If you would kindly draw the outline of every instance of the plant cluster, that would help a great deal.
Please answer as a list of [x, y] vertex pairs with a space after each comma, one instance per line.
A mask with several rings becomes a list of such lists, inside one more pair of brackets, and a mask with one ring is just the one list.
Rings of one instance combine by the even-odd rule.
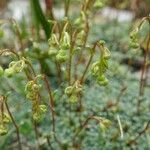
[[[71, 0], [65, 0], [65, 14], [64, 18], [60, 20], [55, 18], [52, 11], [48, 21], [43, 13], [39, 3], [35, 4], [35, 0], [30, 0], [34, 18], [33, 26], [36, 33], [31, 35], [30, 32], [24, 36], [20, 26], [13, 19], [7, 20], [0, 20], [0, 25], [9, 24], [12, 26], [18, 41], [18, 49], [10, 47], [7, 49], [2, 48], [0, 51], [0, 56], [2, 59], [2, 64], [0, 67], [0, 78], [10, 86], [0, 89], [0, 135], [4, 137], [10, 136], [11, 130], [10, 125], [13, 124], [16, 132], [16, 138], [18, 142], [18, 149], [24, 149], [25, 138], [23, 136], [26, 132], [32, 137], [33, 131], [36, 138], [34, 147], [49, 149], [89, 149], [84, 144], [83, 140], [90, 145], [89, 138], [95, 139], [92, 130], [95, 130], [94, 133], [98, 139], [98, 148], [102, 145], [107, 149], [112, 141], [112, 143], [117, 141], [117, 145], [113, 145], [112, 149], [121, 148], [122, 145], [128, 148], [132, 147], [141, 136], [146, 133], [149, 128], [150, 121], [146, 121], [146, 126], [135, 136], [131, 137], [128, 133], [123, 142], [124, 132], [132, 131], [133, 134], [135, 129], [130, 125], [138, 119], [125, 123], [125, 119], [130, 117], [129, 112], [124, 110], [129, 105], [123, 106], [119, 106], [125, 102], [120, 104], [121, 99], [134, 99], [133, 93], [137, 87], [136, 82], [132, 81], [131, 74], [127, 73], [127, 69], [115, 61], [114, 56], [109, 50], [103, 38], [97, 38], [94, 42], [89, 40], [91, 36], [92, 25], [92, 19], [96, 11], [102, 8], [107, 4], [107, 0], [86, 0], [80, 1], [81, 9], [77, 17], [73, 20], [69, 13], [71, 5]], [[141, 101], [144, 97], [146, 92], [146, 85], [148, 78], [148, 65], [150, 41], [150, 34], [148, 34], [144, 48], [144, 60], [142, 66], [141, 77], [139, 87], [139, 93], [136, 99], [137, 107], [136, 113], [140, 115], [142, 106]], [[150, 24], [150, 17], [145, 17], [135, 29], [130, 33], [130, 48], [141, 48], [142, 44], [140, 43], [139, 32], [146, 21]], [[10, 104], [14, 103], [16, 106], [20, 104], [15, 103], [15, 98], [24, 104], [29, 104], [28, 109], [23, 105], [20, 106], [19, 113], [14, 114], [19, 110], [13, 110]], [[123, 126], [118, 113], [125, 113]], [[113, 85], [109, 84], [109, 77], [118, 81]], [[125, 79], [127, 79], [134, 84], [128, 88]], [[24, 114], [19, 120], [16, 116], [20, 113]], [[96, 132], [98, 127], [93, 124], [98, 124], [100, 128], [100, 132]], [[127, 87], [130, 93], [124, 97]], [[45, 35], [40, 36], [40, 31], [44, 31]], [[30, 120], [31, 130], [28, 123]], [[111, 74], [108, 78], [107, 72]], [[142, 121], [148, 120], [145, 117]], [[28, 120], [25, 125], [24, 120]], [[117, 121], [118, 126], [116, 129], [116, 122]], [[137, 124], [136, 129], [140, 127]], [[111, 66], [109, 69], [109, 61]], [[117, 114], [117, 118], [113, 117]], [[105, 144], [106, 138], [108, 142]], [[131, 112], [132, 115], [136, 112]], [[108, 97], [110, 99], [107, 103]], [[87, 132], [85, 134], [84, 128]], [[2, 35], [1, 38], [6, 35]], [[12, 94], [9, 93], [11, 90]], [[113, 58], [111, 59], [112, 54]]]

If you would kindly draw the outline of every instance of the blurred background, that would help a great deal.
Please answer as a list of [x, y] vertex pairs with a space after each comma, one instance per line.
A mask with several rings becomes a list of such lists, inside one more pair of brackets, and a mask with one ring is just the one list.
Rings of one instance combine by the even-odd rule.
[[[101, 10], [101, 13], [107, 16], [108, 17], [111, 11], [111, 17], [113, 17], [117, 15], [122, 15], [120, 16], [122, 19], [126, 19], [137, 18], [149, 15], [150, 11], [150, 1], [148, 0], [109, 0], [108, 7]], [[29, 1], [31, 0], [1, 0], [0, 3], [0, 18], [7, 18], [12, 17], [16, 19], [21, 19], [22, 14], [26, 14], [29, 6]], [[40, 0], [40, 4], [41, 3], [44, 10], [48, 9], [48, 10], [52, 8], [52, 5], [59, 5], [63, 4], [63, 0]], [[59, 15], [63, 15], [64, 12], [60, 10], [59, 10], [55, 12]], [[75, 2], [76, 2], [76, 0], [72, 1]], [[124, 17], [126, 18], [123, 18]]]

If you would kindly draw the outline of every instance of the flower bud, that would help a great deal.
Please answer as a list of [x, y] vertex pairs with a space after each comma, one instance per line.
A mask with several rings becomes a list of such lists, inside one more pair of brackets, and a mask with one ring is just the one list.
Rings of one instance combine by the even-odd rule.
[[91, 69], [92, 74], [93, 76], [97, 76], [99, 71], [99, 62], [98, 61], [94, 63], [93, 62]]
[[136, 28], [132, 31], [131, 30], [130, 37], [130, 38], [134, 40], [138, 38], [138, 34], [139, 30], [140, 29]]
[[12, 77], [15, 73], [13, 68], [7, 68], [9, 69], [5, 69], [4, 73], [6, 77]]
[[33, 120], [37, 121], [38, 123], [41, 119], [41, 115], [40, 114], [36, 112], [37, 113], [33, 113]]
[[59, 45], [57, 44], [59, 43], [55, 34], [53, 33], [48, 41], [50, 47], [53, 46]]
[[34, 92], [38, 92], [40, 88], [40, 86], [36, 84], [33, 84], [32, 89]]
[[48, 51], [48, 55], [51, 57], [56, 56], [57, 52], [57, 49], [54, 47], [50, 47]]
[[85, 35], [86, 35], [84, 30], [82, 30], [78, 33], [77, 37], [76, 42], [76, 44], [79, 46], [83, 44], [83, 42]]
[[83, 89], [82, 90], [82, 86], [78, 80], [75, 82], [75, 93], [77, 94], [81, 93]]
[[109, 50], [107, 49], [109, 48], [104, 47], [103, 52], [103, 58], [105, 59], [109, 59], [111, 55]]
[[41, 113], [43, 113], [47, 112], [47, 106], [45, 105], [39, 105], [39, 106]]
[[99, 43], [100, 45], [104, 46], [106, 42], [104, 40], [100, 40]]
[[56, 56], [56, 60], [61, 63], [65, 62], [68, 58], [67, 53], [66, 55], [66, 51], [63, 50], [59, 50], [58, 54]]
[[99, 121], [100, 128], [104, 133], [111, 125], [111, 121], [107, 119], [103, 118], [100, 118], [100, 123]]
[[71, 95], [69, 98], [69, 102], [72, 103], [77, 103], [78, 101], [78, 99], [76, 95]]
[[7, 114], [3, 114], [3, 123], [7, 123], [11, 122], [11, 119], [9, 115]]
[[60, 39], [61, 48], [64, 49], [64, 50], [69, 48], [70, 46], [70, 34], [69, 36], [68, 32], [64, 31], [66, 32], [63, 32], [63, 34], [61, 40]]
[[131, 41], [129, 45], [131, 48], [136, 49], [140, 47], [138, 46], [140, 46], [138, 42]]
[[65, 94], [67, 95], [71, 95], [73, 93], [73, 89], [75, 89], [71, 86], [67, 87], [65, 90]]
[[32, 87], [34, 83], [34, 81], [30, 81], [26, 84], [25, 88], [25, 91], [31, 91], [32, 89]]
[[33, 93], [28, 93], [27, 95], [26, 93], [26, 98], [30, 100], [33, 100], [34, 99], [36, 95]]
[[108, 80], [106, 79], [102, 81], [100, 80], [98, 80], [98, 84], [101, 86], [105, 86], [108, 85]]
[[6, 135], [8, 133], [8, 129], [3, 125], [0, 125], [0, 135]]

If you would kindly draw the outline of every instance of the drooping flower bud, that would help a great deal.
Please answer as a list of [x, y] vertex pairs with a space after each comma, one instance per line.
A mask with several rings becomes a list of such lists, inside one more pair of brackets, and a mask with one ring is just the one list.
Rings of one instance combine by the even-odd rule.
[[80, 81], [77, 80], [73, 85], [69, 86], [65, 89], [65, 93], [68, 97], [69, 98], [69, 102], [74, 103], [76, 103], [78, 100], [78, 96], [81, 92], [82, 94], [83, 89], [82, 84], [81, 86]]
[[2, 124], [0, 124], [0, 135], [6, 135], [8, 133], [8, 129]]
[[69, 87], [65, 88], [65, 94], [67, 95], [71, 95], [73, 92], [73, 86], [67, 86]]
[[92, 75], [96, 77], [97, 79], [97, 83], [102, 86], [106, 86], [108, 83], [108, 81], [104, 74], [105, 74], [106, 70], [107, 72], [108, 66], [108, 60], [110, 57], [110, 52], [106, 46], [105, 48], [105, 41], [101, 40], [99, 42], [99, 46], [101, 51], [101, 55], [99, 61], [97, 61], [91, 65], [93, 66], [91, 68]]
[[41, 113], [46, 113], [47, 111], [47, 106], [45, 105], [39, 105], [39, 106]]
[[48, 54], [50, 57], [51, 58], [55, 56], [56, 56], [57, 52], [58, 52], [56, 48], [54, 47], [50, 47], [48, 51]]
[[5, 69], [4, 74], [5, 75], [7, 76], [5, 77], [12, 77], [15, 73], [13, 68], [7, 68], [9, 69]]
[[59, 45], [59, 43], [57, 39], [56, 34], [53, 33], [48, 41], [50, 48], [51, 46], [54, 47], [58, 45]]
[[60, 41], [60, 45], [62, 49], [66, 50], [70, 48], [70, 34], [69, 36], [68, 32], [64, 31], [62, 34], [61, 40]]
[[57, 55], [56, 56], [56, 60], [61, 63], [66, 62], [66, 61], [68, 58], [68, 57], [65, 50], [59, 50]]
[[100, 123], [99, 121], [100, 128], [104, 133], [111, 125], [111, 121], [105, 118], [101, 118], [100, 116]]

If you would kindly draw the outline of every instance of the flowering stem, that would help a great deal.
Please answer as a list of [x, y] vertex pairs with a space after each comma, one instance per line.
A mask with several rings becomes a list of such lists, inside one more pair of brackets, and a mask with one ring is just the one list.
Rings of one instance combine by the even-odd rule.
[[9, 105], [8, 107], [6, 96], [5, 99], [6, 100], [4, 100], [6, 108], [13, 123], [15, 128], [16, 128], [17, 140], [18, 140], [19, 150], [22, 150], [22, 147], [20, 137], [19, 128], [14, 119], [12, 114], [11, 113], [9, 109]]
[[[150, 40], [150, 29], [149, 27], [149, 31], [147, 44], [145, 49], [144, 50], [144, 56], [143, 65], [141, 73], [140, 82], [139, 93], [138, 97], [137, 101], [138, 99], [137, 108], [137, 113], [139, 113], [140, 109], [141, 100], [140, 97], [144, 95], [145, 83], [147, 79], [147, 76], [144, 74], [146, 73], [148, 68], [147, 65], [147, 59], [149, 50]], [[144, 20], [147, 20], [150, 26], [150, 18], [145, 18], [142, 20], [142, 24]], [[140, 26], [142, 25], [141, 23]]]
[[68, 15], [69, 8], [70, 4], [70, 0], [65, 0], [65, 17], [69, 16]]
[[43, 79], [44, 81], [49, 94], [50, 100], [50, 108], [52, 116], [52, 129], [55, 134], [55, 117], [54, 104], [54, 100], [52, 94], [51, 87], [45, 75], [44, 74]]
[[86, 74], [91, 63], [93, 58], [95, 49], [97, 44], [97, 42], [96, 42], [93, 47], [92, 50], [91, 55], [85, 69], [81, 78], [80, 81], [81, 85], [84, 81], [84, 78]]
[[73, 141], [75, 141], [75, 139], [82, 130], [86, 127], [87, 123], [91, 120], [97, 120], [95, 121], [99, 122], [101, 121], [94, 116], [89, 116], [85, 121], [77, 132], [76, 131], [74, 138], [73, 136]]
[[134, 139], [129, 141], [127, 144], [128, 145], [130, 145], [136, 143], [137, 139], [141, 137], [149, 128], [150, 122], [150, 120], [149, 120], [146, 125], [144, 129], [140, 132], [138, 134]]
[[72, 37], [71, 46], [69, 50], [69, 59], [68, 72], [68, 80], [69, 86], [71, 83], [71, 75], [72, 65], [72, 61], [73, 53], [72, 53], [75, 45], [75, 41], [77, 36], [77, 30], [73, 33]]

